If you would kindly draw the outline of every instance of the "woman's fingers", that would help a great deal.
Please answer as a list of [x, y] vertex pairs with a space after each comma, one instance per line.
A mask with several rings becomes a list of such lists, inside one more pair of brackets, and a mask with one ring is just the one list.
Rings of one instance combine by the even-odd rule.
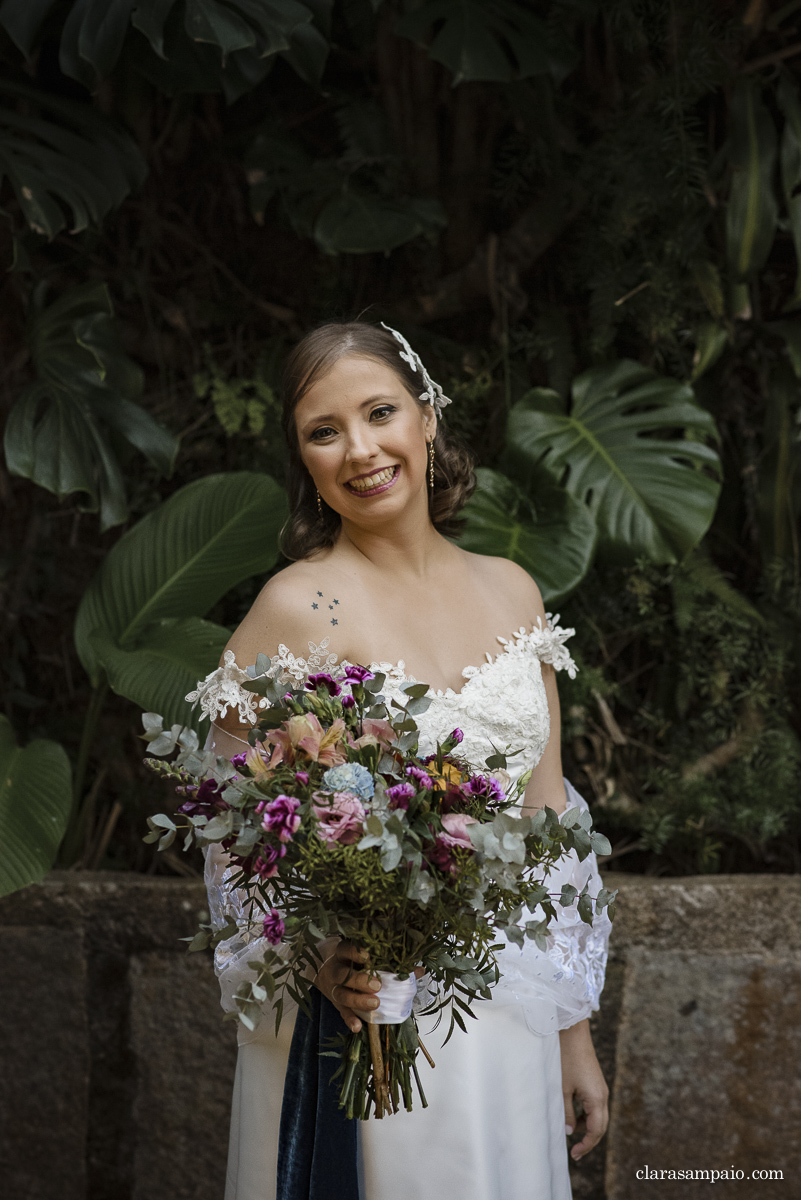
[[601, 1096], [590, 1098], [585, 1095], [582, 1099], [584, 1110], [583, 1122], [585, 1126], [581, 1140], [571, 1147], [570, 1154], [576, 1162], [598, 1144], [606, 1132], [608, 1121], [608, 1102], [606, 1096]]

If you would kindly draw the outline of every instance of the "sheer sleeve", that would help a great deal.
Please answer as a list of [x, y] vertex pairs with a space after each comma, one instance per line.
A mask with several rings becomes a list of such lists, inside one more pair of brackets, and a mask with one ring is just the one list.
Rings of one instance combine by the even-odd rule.
[[[524, 1007], [527, 1023], [534, 1033], [545, 1034], [571, 1027], [597, 1010], [604, 982], [611, 922], [605, 910], [594, 915], [592, 927], [581, 920], [575, 904], [564, 908], [556, 904], [557, 919], [550, 923], [547, 950], [541, 951], [532, 940], [527, 939], [522, 948], [510, 943], [498, 954], [498, 964], [503, 976], [494, 990], [494, 998], [501, 1004], [520, 1004]], [[580, 862], [574, 849], [561, 860], [545, 881], [550, 894], [559, 894], [564, 884], [571, 884], [580, 893], [587, 883], [590, 896], [596, 896], [603, 886], [594, 851]], [[566, 779], [565, 782], [569, 808], [589, 809], [587, 803]], [[542, 919], [543, 913], [539, 907], [532, 914], [533, 919]]]

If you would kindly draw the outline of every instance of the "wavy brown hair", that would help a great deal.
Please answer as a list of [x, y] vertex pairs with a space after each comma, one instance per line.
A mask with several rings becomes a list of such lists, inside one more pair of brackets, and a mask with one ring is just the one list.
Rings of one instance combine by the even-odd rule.
[[[346, 323], [326, 323], [305, 335], [289, 355], [284, 371], [282, 425], [288, 448], [287, 483], [290, 515], [281, 532], [280, 543], [283, 554], [291, 560], [303, 559], [318, 549], [333, 546], [341, 526], [340, 515], [323, 500], [321, 517], [318, 513], [315, 485], [301, 458], [295, 420], [296, 406], [314, 383], [322, 379], [340, 358], [350, 355], [373, 358], [392, 369], [422, 409], [428, 403], [419, 399], [421, 379], [400, 356], [400, 346], [392, 335], [376, 325], [355, 321]], [[434, 441], [434, 486], [429, 491], [429, 513], [435, 528], [445, 536], [457, 537], [465, 523], [457, 516], [475, 488], [474, 457], [460, 439], [446, 429], [440, 417]]]

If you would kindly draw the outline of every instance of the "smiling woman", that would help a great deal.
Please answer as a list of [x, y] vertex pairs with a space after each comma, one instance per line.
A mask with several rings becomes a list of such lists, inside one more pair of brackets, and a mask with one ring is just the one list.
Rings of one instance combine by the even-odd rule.
[[413, 352], [403, 355], [393, 332], [359, 322], [325, 324], [305, 337], [288, 359], [284, 373], [283, 427], [289, 449], [288, 484], [291, 515], [280, 538], [283, 552], [289, 559], [303, 559], [316, 550], [334, 545], [346, 515], [342, 510], [342, 494], [367, 499], [391, 494], [399, 507], [415, 487], [422, 494], [428, 474], [428, 511], [435, 528], [447, 537], [459, 534], [463, 523], [457, 515], [475, 488], [472, 455], [438, 420], [424, 388], [428, 381], [414, 363]]
[[[223, 664], [193, 692], [212, 720], [214, 748], [235, 761], [255, 720], [254, 695], [239, 686], [267, 655], [281, 684], [338, 689], [335, 677], [347, 668], [380, 671], [391, 707], [413, 679], [431, 686], [431, 706], [419, 717], [419, 754], [433, 755], [456, 729], [465, 759], [481, 771], [496, 753], [508, 754], [508, 782], [520, 785], [523, 814], [547, 806], [557, 813], [588, 806], [562, 779], [557, 669], [576, 670], [563, 642], [571, 635], [546, 614], [537, 585], [525, 570], [506, 559], [469, 552], [446, 536], [457, 531], [459, 510], [474, 487], [471, 460], [446, 431], [440, 415], [447, 401], [407, 342], [392, 330], [356, 323], [325, 325], [305, 337], [290, 358], [285, 372], [284, 427], [290, 452], [290, 517], [283, 531], [284, 552], [295, 561], [270, 579], [226, 647]], [[510, 943], [501, 967], [503, 980], [465, 1034], [440, 1047], [435, 1017], [417, 1013], [422, 1039], [435, 1048], [436, 1071], [425, 1080], [429, 1109], [396, 1113], [388, 1120], [360, 1122], [357, 1130], [340, 1114], [317, 1053], [320, 1045], [346, 1028], [357, 1034], [383, 1001], [355, 946], [343, 941], [325, 947], [315, 979], [315, 1016], [297, 1015], [291, 1046], [285, 1025], [276, 1039], [271, 1001], [255, 1030], [241, 1028], [226, 1200], [437, 1200], [445, 1194], [468, 1200], [570, 1200], [566, 1135], [576, 1128], [574, 1101], [579, 1101], [586, 1121], [570, 1154], [579, 1159], [604, 1135], [608, 1095], [589, 1036], [588, 1016], [599, 1004], [609, 922], [582, 928], [575, 898], [601, 891], [595, 857], [570, 854], [548, 888], [566, 900], [545, 952], [527, 940], [524, 953]], [[265, 938], [236, 885], [237, 869], [215, 845], [206, 860], [214, 927], [238, 929], [220, 942], [215, 955], [225, 1006], [233, 1008], [232, 992], [250, 979]]]

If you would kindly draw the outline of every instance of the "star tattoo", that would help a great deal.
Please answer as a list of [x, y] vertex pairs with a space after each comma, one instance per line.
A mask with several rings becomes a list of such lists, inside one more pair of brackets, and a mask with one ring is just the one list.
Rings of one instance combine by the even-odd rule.
[[320, 607], [319, 606], [316, 602], [312, 602], [312, 603], [311, 607], [315, 610], [316, 610]]
[[337, 619], [332, 618], [331, 620], [331, 624], [334, 626], [338, 625], [338, 623]]
[[317, 591], [317, 595], [322, 598], [323, 594], [321, 591]]

